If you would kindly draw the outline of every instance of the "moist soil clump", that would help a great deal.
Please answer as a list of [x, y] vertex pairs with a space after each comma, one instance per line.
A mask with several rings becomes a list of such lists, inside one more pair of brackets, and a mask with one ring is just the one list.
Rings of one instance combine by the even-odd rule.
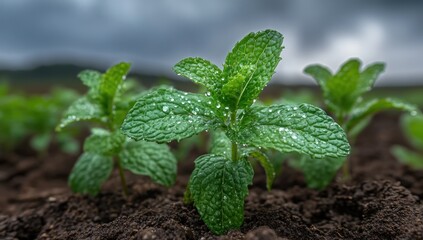
[[134, 176], [127, 172], [130, 196], [127, 200], [121, 196], [119, 178], [116, 171], [97, 197], [81, 196], [72, 194], [66, 185], [66, 178], [77, 156], [62, 155], [53, 145], [46, 157], [34, 157], [23, 148], [13, 155], [0, 157], [0, 239], [423, 239], [423, 209], [421, 201], [423, 194], [423, 171], [414, 170], [401, 164], [388, 151], [393, 144], [400, 144], [408, 146], [398, 126], [398, 115], [382, 114], [377, 116], [357, 140], [355, 151], [350, 159], [351, 173], [351, 180], [345, 184], [336, 181], [323, 191], [307, 189], [303, 178], [299, 172], [285, 164], [271, 191], [266, 191], [265, 175], [258, 171], [254, 179], [254, 184], [245, 202], [245, 221], [240, 230], [231, 231], [222, 236], [214, 236], [202, 222], [195, 208], [182, 202], [184, 191], [193, 167], [193, 160], [205, 151], [201, 149], [195, 149], [189, 158], [179, 163], [179, 173], [176, 185], [170, 188], [165, 188], [153, 183], [146, 177]]

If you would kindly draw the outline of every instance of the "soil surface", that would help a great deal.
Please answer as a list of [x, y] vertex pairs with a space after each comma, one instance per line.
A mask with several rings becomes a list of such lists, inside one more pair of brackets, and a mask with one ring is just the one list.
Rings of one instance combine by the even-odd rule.
[[266, 191], [264, 174], [259, 169], [254, 179], [254, 183], [245, 202], [245, 220], [241, 229], [232, 231], [222, 236], [216, 236], [211, 233], [200, 219], [194, 206], [182, 204], [184, 190], [193, 167], [193, 159], [203, 152], [196, 149], [186, 161], [180, 163], [176, 186], [168, 189], [152, 183], [147, 177], [135, 176], [127, 173], [130, 196], [127, 200], [122, 197], [117, 173], [107, 182], [97, 197], [80, 196], [71, 193], [66, 184], [67, 176], [77, 157], [64, 155], [52, 146], [47, 157], [36, 157], [24, 147], [12, 155], [0, 156], [0, 239], [423, 239], [423, 171], [413, 170], [399, 163], [390, 153], [389, 148], [395, 144], [407, 144], [398, 126], [398, 115], [383, 114], [377, 116], [357, 140], [355, 151], [350, 159], [352, 178], [346, 185], [336, 181], [323, 191], [307, 189], [301, 174], [285, 164], [271, 191]]

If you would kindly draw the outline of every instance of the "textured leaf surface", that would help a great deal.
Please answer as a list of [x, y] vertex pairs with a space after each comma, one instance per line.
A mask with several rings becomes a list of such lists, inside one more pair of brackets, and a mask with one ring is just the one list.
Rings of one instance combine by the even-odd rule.
[[100, 85], [100, 92], [105, 95], [112, 98], [114, 97], [119, 86], [125, 78], [127, 74], [129, 71], [131, 65], [128, 63], [123, 62], [118, 64], [117, 64], [108, 69], [102, 76], [101, 82]]
[[302, 156], [300, 160], [299, 166], [303, 173], [305, 177], [308, 187], [318, 189], [322, 189], [326, 187], [333, 179], [338, 171], [342, 166], [346, 158], [335, 158], [313, 159], [306, 156]]
[[251, 185], [253, 176], [253, 169], [247, 160], [233, 161], [229, 160], [222, 156], [210, 154], [199, 157], [195, 162], [196, 166], [192, 174], [189, 185], [192, 198], [197, 209], [202, 219], [210, 229], [212, 231], [217, 234], [221, 234], [231, 229], [237, 229], [242, 225], [244, 216], [244, 200], [248, 193], [248, 185]]
[[102, 156], [94, 153], [84, 152], [80, 157], [76, 163], [69, 177], [69, 184], [71, 188], [74, 192], [85, 194], [96, 195], [99, 191], [102, 185], [109, 177], [113, 169], [113, 161], [111, 157]]
[[382, 99], [375, 99], [367, 103], [362, 106], [357, 108], [352, 112], [351, 117], [347, 124], [347, 132], [353, 131], [356, 126], [365, 127], [359, 123], [366, 120], [371, 117], [376, 113], [385, 110], [397, 110], [411, 112], [417, 112], [419, 108], [412, 104], [407, 103], [400, 100], [389, 98]]
[[92, 134], [85, 140], [84, 145], [84, 151], [106, 156], [112, 156], [117, 154], [120, 150], [125, 140], [125, 136], [119, 131], [114, 132], [112, 133], [106, 130], [96, 128], [92, 130]]
[[177, 74], [188, 78], [195, 82], [204, 86], [214, 95], [220, 90], [222, 85], [223, 85], [224, 81], [221, 70], [215, 65], [208, 61], [201, 58], [187, 58], [182, 60], [173, 67], [173, 69]]
[[400, 161], [416, 169], [423, 169], [423, 156], [407, 149], [401, 146], [396, 146], [392, 148], [392, 152], [395, 157]]
[[282, 50], [282, 45], [283, 37], [279, 32], [271, 30], [266, 30], [259, 32], [249, 34], [236, 44], [234, 48], [228, 55], [224, 65], [223, 76], [227, 82], [222, 89], [221, 102], [233, 109], [241, 109], [250, 106], [270, 80], [280, 59], [280, 54]]
[[150, 142], [141, 141], [137, 142], [133, 141], [129, 141], [124, 146], [119, 156], [121, 161], [122, 167], [136, 174], [145, 175], [151, 177], [154, 182], [167, 186], [173, 185], [176, 177], [177, 167], [177, 161], [167, 145]]
[[229, 160], [231, 157], [231, 144], [232, 144], [230, 140], [223, 131], [217, 130], [211, 132], [211, 136], [210, 153], [218, 155], [222, 155], [228, 158]]
[[186, 93], [173, 89], [166, 88], [164, 89], [158, 89], [145, 95], [140, 98], [129, 112], [123, 123], [122, 128], [124, 134], [136, 140], [144, 140], [158, 142], [166, 142], [183, 139], [208, 129], [212, 129], [218, 126], [221, 122], [217, 116], [219, 116], [218, 112], [215, 106], [220, 106], [212, 99], [201, 94]]
[[408, 139], [413, 145], [414, 147], [418, 149], [423, 150], [423, 115], [419, 114], [420, 115], [412, 116], [404, 116], [401, 120], [401, 122], [402, 128]]
[[83, 83], [85, 85], [91, 88], [99, 88], [102, 76], [102, 75], [100, 72], [92, 70], [85, 70], [78, 74], [78, 76]]
[[291, 105], [275, 105], [267, 107], [251, 107], [242, 120], [240, 127], [239, 142], [257, 147], [261, 147], [275, 149], [282, 152], [296, 152], [308, 155], [313, 158], [336, 157], [346, 157], [349, 153], [349, 145], [344, 132], [340, 126], [333, 121], [323, 110], [308, 104], [302, 104], [297, 106]]
[[266, 154], [262, 152], [258, 151], [253, 151], [249, 153], [249, 155], [258, 161], [265, 171], [266, 175], [266, 186], [269, 191], [270, 191], [276, 175], [274, 167], [272, 163]]
[[86, 97], [82, 97], [76, 101], [68, 108], [63, 116], [59, 125], [57, 128], [59, 130], [71, 123], [86, 120], [90, 120], [94, 119], [100, 121], [105, 114], [101, 105], [95, 102], [91, 101]]

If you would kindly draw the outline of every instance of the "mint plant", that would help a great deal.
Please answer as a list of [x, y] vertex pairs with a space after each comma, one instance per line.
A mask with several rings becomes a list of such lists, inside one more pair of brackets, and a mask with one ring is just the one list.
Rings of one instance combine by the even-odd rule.
[[206, 225], [216, 234], [221, 234], [229, 230], [238, 228], [243, 224], [244, 200], [248, 193], [248, 186], [252, 184], [254, 171], [247, 157], [251, 156], [257, 158], [267, 171], [268, 178], [271, 182], [275, 174], [261, 149], [273, 149], [283, 152], [297, 152], [309, 155], [316, 159], [327, 157], [346, 157], [349, 152], [349, 144], [341, 127], [337, 124], [319, 108], [307, 104], [259, 106], [253, 103], [270, 80], [280, 59], [283, 36], [274, 30], [266, 30], [255, 33], [251, 33], [238, 42], [226, 58], [223, 70], [210, 62], [201, 58], [185, 58], [174, 66], [174, 71], [207, 88], [207, 92], [203, 94], [190, 93], [168, 88], [155, 90], [141, 97], [127, 115], [121, 129], [128, 136], [138, 141], [143, 140], [163, 143], [186, 138], [204, 131], [210, 130], [216, 134], [211, 153], [203, 155], [195, 160], [195, 168], [190, 179], [185, 196], [185, 201], [192, 201]]
[[419, 114], [420, 115], [406, 115], [401, 118], [401, 125], [403, 132], [409, 141], [411, 145], [416, 151], [410, 150], [402, 146], [393, 146], [392, 152], [397, 159], [406, 164], [416, 169], [423, 169], [423, 115]]
[[54, 128], [58, 123], [60, 119], [60, 115], [67, 106], [78, 97], [75, 91], [68, 89], [55, 89], [47, 95], [29, 95], [10, 89], [4, 84], [0, 88], [0, 147], [0, 151], [6, 153], [12, 152], [18, 145], [23, 143], [22, 140], [29, 139], [30, 147], [40, 155], [46, 154], [47, 151], [52, 142], [57, 143], [61, 150], [67, 153], [74, 154], [79, 150], [79, 145], [75, 138], [78, 132], [72, 129], [58, 133], [54, 133]]
[[166, 145], [141, 141], [136, 142], [124, 136], [119, 129], [126, 114], [141, 94], [133, 94], [134, 83], [123, 81], [130, 69], [130, 64], [123, 62], [108, 69], [106, 73], [102, 74], [96, 71], [87, 70], [80, 73], [79, 78], [89, 89], [88, 93], [74, 102], [65, 112], [61, 122], [57, 128], [59, 130], [72, 123], [82, 121], [88, 121], [97, 127], [92, 127], [91, 134], [84, 142], [84, 151], [75, 165], [69, 177], [69, 185], [74, 192], [93, 195], [98, 193], [102, 184], [108, 179], [114, 167], [118, 168], [124, 195], [128, 195], [124, 172], [124, 168], [136, 174], [150, 176], [154, 182], [167, 186], [173, 185], [176, 177], [176, 160]]
[[[391, 98], [373, 99], [363, 101], [363, 95], [372, 89], [377, 78], [385, 69], [385, 63], [375, 63], [368, 66], [360, 72], [361, 62], [359, 59], [350, 59], [341, 66], [337, 73], [333, 74], [328, 68], [320, 65], [311, 65], [305, 68], [304, 72], [314, 78], [322, 90], [325, 104], [327, 109], [334, 117], [336, 121], [342, 126], [346, 133], [350, 142], [354, 142], [356, 137], [370, 121], [375, 113], [385, 110], [399, 110], [411, 112], [417, 111], [416, 106], [407, 103], [400, 100]], [[310, 159], [304, 158], [300, 161], [309, 185], [319, 188], [321, 188], [327, 185], [342, 165], [344, 166], [343, 172], [346, 179], [349, 177], [349, 169], [345, 158], [329, 159], [322, 162], [326, 163], [327, 167]]]

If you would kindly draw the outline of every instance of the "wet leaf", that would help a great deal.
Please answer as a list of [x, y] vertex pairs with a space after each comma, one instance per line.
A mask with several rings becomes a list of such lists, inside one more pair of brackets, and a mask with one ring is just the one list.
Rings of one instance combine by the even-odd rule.
[[141, 141], [137, 142], [133, 141], [128, 141], [124, 146], [119, 156], [121, 160], [122, 167], [136, 174], [149, 176], [155, 182], [169, 187], [174, 184], [176, 178], [177, 168], [176, 170], [177, 161], [167, 145], [150, 142]]
[[242, 225], [244, 217], [244, 200], [248, 193], [248, 186], [252, 184], [253, 169], [247, 160], [232, 161], [220, 155], [209, 154], [199, 157], [195, 162], [196, 166], [190, 179], [189, 188], [194, 203], [202, 219], [214, 234], [221, 234], [233, 229], [237, 229]]

